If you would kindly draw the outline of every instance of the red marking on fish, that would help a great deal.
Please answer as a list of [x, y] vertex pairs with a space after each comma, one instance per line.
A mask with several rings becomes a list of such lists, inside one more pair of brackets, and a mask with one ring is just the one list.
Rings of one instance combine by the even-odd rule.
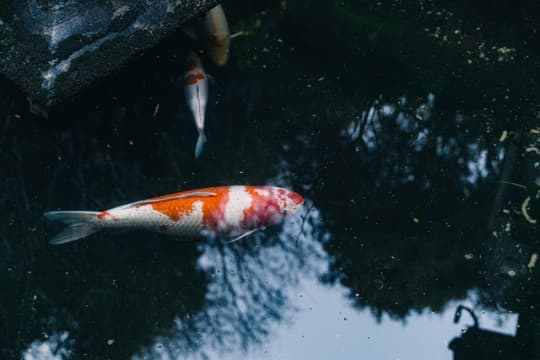
[[107, 211], [103, 211], [97, 215], [97, 217], [99, 220], [103, 220], [107, 218], [108, 217], [115, 221], [118, 221], [118, 218], [114, 217], [112, 214]]
[[242, 223], [242, 227], [247, 229], [259, 226], [267, 221], [273, 222], [272, 220], [280, 214], [280, 208], [277, 199], [271, 196], [264, 195], [260, 192], [268, 191], [268, 194], [272, 194], [272, 189], [269, 187], [246, 187], [246, 191], [251, 197], [252, 202], [250, 207], [244, 210], [244, 217]]
[[194, 74], [187, 74], [185, 77], [185, 84], [188, 85], [193, 85], [197, 83], [199, 81], [205, 79], [205, 75], [202, 73], [196, 73]]
[[297, 193], [291, 191], [291, 192], [288, 193], [288, 197], [297, 205], [302, 205], [304, 201], [303, 197]]

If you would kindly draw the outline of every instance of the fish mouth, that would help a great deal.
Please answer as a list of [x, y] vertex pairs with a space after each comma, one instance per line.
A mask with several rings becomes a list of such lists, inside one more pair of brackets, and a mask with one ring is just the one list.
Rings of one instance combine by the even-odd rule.
[[304, 198], [300, 195], [297, 193], [290, 191], [287, 195], [288, 199], [288, 203], [286, 208], [285, 211], [290, 212], [295, 212], [297, 211], [303, 206], [304, 202]]
[[304, 202], [304, 198], [300, 195], [297, 193], [291, 191], [288, 195], [289, 199], [291, 199], [294, 203], [296, 205], [301, 207]]

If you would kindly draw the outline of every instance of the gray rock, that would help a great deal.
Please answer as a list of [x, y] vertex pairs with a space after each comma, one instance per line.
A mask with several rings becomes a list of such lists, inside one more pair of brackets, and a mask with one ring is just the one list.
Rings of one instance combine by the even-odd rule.
[[95, 81], [108, 75], [117, 70], [128, 61], [131, 56], [155, 45], [165, 36], [187, 21], [203, 13], [221, 1], [217, 0], [89, 0], [85, 1], [69, 0], [13, 0], [0, 3], [0, 72], [13, 81], [37, 103], [50, 107], [77, 93]]

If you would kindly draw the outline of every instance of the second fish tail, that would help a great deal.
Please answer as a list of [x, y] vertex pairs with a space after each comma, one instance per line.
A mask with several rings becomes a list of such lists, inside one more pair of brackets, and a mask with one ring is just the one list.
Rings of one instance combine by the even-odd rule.
[[195, 157], [198, 158], [199, 158], [203, 150], [204, 145], [206, 141], [206, 137], [203, 129], [199, 129], [198, 132], [199, 133], [197, 141], [195, 148]]

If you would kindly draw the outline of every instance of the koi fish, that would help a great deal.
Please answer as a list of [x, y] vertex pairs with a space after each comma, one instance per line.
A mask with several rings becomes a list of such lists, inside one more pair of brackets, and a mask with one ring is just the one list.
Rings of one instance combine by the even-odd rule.
[[194, 24], [184, 26], [182, 29], [185, 35], [189, 37], [191, 40], [200, 42], [209, 54], [213, 62], [218, 66], [225, 66], [229, 58], [230, 40], [234, 37], [230, 35], [229, 25], [223, 7], [219, 4], [207, 12], [204, 18]]
[[190, 52], [187, 57], [185, 64], [184, 86], [186, 101], [193, 115], [195, 123], [198, 133], [198, 137], [195, 149], [195, 157], [197, 158], [201, 155], [206, 138], [204, 133], [205, 117], [205, 113], [208, 96], [208, 83], [207, 76], [204, 71], [201, 60], [194, 52]]
[[203, 23], [203, 27], [207, 38], [207, 45], [208, 51], [214, 63], [219, 66], [223, 66], [228, 62], [230, 43], [230, 33], [227, 19], [225, 13], [221, 4], [219, 4], [206, 13]]
[[171, 235], [192, 236], [201, 235], [235, 237], [231, 242], [238, 240], [255, 232], [266, 226], [278, 224], [287, 216], [299, 210], [304, 202], [302, 196], [292, 191], [283, 188], [267, 186], [223, 186], [205, 188], [166, 195], [135, 202], [103, 211], [52, 211], [44, 214], [47, 219], [64, 223], [68, 227], [50, 241], [51, 244], [62, 244], [78, 240], [100, 231], [110, 229], [145, 229]]

